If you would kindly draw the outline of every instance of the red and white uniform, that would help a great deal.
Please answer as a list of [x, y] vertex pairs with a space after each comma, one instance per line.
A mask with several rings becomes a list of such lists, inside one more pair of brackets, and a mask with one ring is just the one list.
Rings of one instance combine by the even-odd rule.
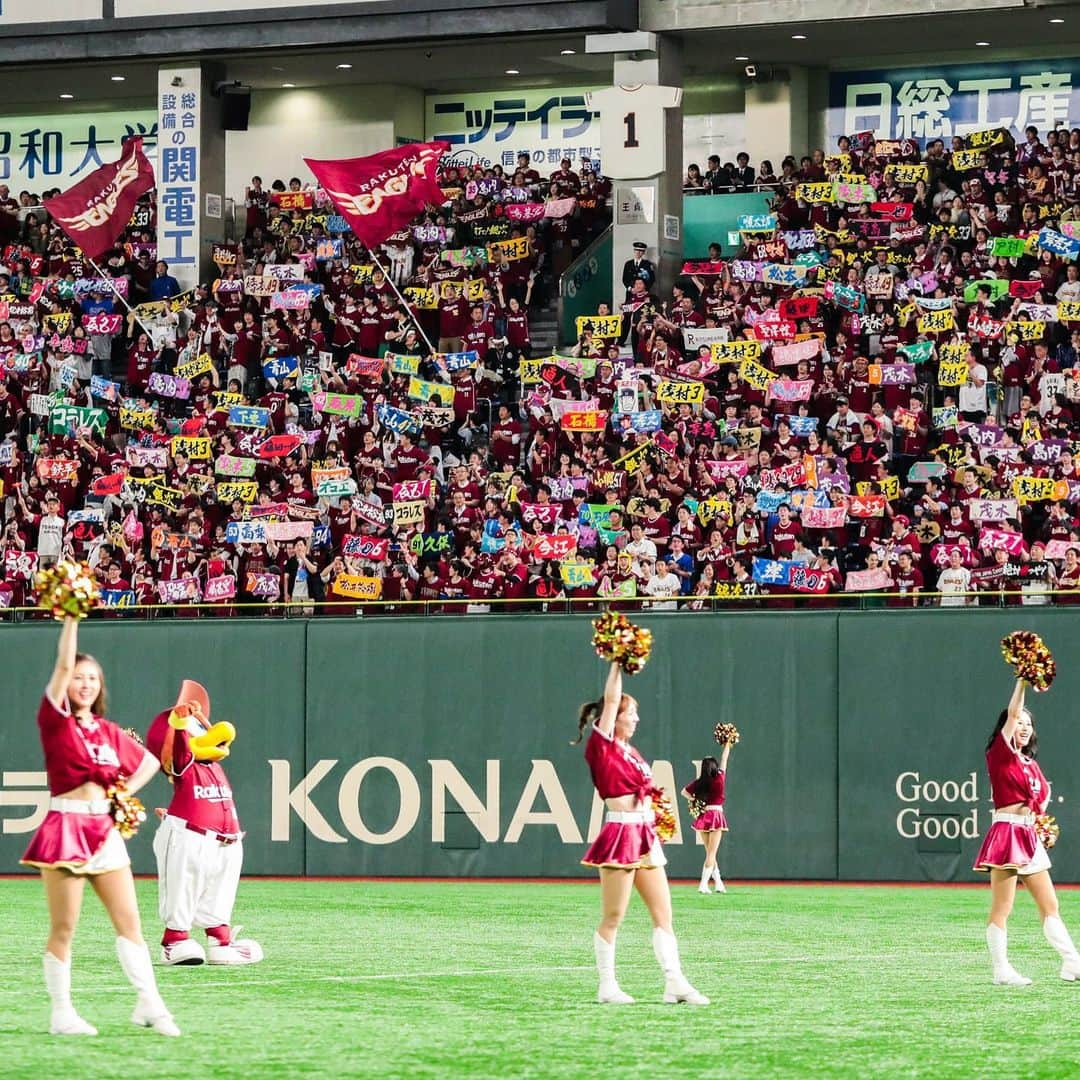
[[92, 781], [106, 789], [122, 777], [133, 776], [148, 755], [146, 749], [125, 733], [115, 723], [97, 716], [86, 722], [75, 719], [65, 698], [60, 708], [45, 696], [39, 706], [38, 721], [51, 797], [49, 810], [20, 861], [23, 865], [45, 868], [63, 868], [78, 874], [97, 875], [129, 865], [126, 847], [114, 824], [108, 799], [90, 801], [66, 799], [57, 797]]
[[243, 849], [241, 832], [226, 774], [220, 763], [197, 761], [190, 747], [190, 733], [170, 727], [168, 720], [171, 709], [157, 714], [147, 733], [147, 746], [158, 756], [174, 790], [170, 805], [155, 835], [153, 847], [157, 859], [159, 882], [159, 915], [168, 931], [190, 932], [193, 927], [207, 929], [230, 924], [242, 865]]
[[667, 861], [655, 831], [655, 817], [651, 807], [651, 797], [655, 790], [650, 766], [635, 748], [616, 739], [614, 735], [605, 736], [594, 724], [586, 744], [585, 755], [597, 793], [604, 800], [634, 795], [639, 808], [632, 811], [607, 811], [602, 829], [580, 862], [584, 865], [600, 867], [651, 868], [665, 865]]
[[723, 809], [725, 798], [726, 772], [722, 770], [710, 782], [703, 782], [700, 778], [688, 785], [684, 790], [693, 797], [706, 803], [705, 809], [692, 824], [693, 829], [700, 831], [728, 831], [729, 826]]
[[[1026, 756], [999, 732], [986, 754], [994, 810], [992, 823], [983, 841], [974, 865], [975, 871], [986, 871], [997, 868], [1017, 870], [1020, 875], [1030, 875], [1050, 868], [1051, 863], [1043, 845], [1036, 835], [1034, 824], [1036, 815], [1044, 813], [1050, 798], [1050, 785], [1036, 762]], [[998, 808], [1023, 804], [1026, 809], [1023, 813], [1002, 813]]]

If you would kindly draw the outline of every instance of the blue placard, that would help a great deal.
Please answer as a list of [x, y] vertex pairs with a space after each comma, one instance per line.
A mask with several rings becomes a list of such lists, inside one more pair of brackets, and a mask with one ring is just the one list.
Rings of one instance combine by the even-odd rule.
[[256, 428], [267, 428], [270, 418], [269, 409], [250, 406], [232, 406], [229, 411], [229, 424], [240, 426]]
[[422, 428], [421, 422], [409, 412], [384, 404], [378, 404], [376, 411], [377, 418], [381, 424], [397, 434], [419, 432]]
[[754, 558], [752, 576], [754, 581], [760, 584], [773, 585], [790, 585], [792, 567], [796, 565], [791, 561]]
[[136, 601], [136, 593], [132, 590], [108, 589], [101, 589], [100, 594], [103, 606], [110, 607], [131, 607], [135, 605]]
[[292, 356], [284, 356], [280, 357], [272, 357], [262, 364], [264, 377], [281, 380], [297, 373], [300, 366], [299, 358]]

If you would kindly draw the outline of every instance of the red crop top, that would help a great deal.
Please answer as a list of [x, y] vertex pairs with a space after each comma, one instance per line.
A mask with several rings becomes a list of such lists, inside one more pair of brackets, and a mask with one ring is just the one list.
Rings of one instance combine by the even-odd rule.
[[1002, 733], [994, 739], [986, 754], [991, 786], [992, 799], [995, 809], [1022, 803], [1035, 813], [1042, 813], [1050, 800], [1050, 785], [1036, 762], [1026, 757], [1007, 741]]
[[598, 793], [603, 799], [635, 794], [640, 800], [651, 794], [654, 788], [650, 766], [636, 749], [629, 745], [618, 741], [612, 736], [605, 736], [594, 724], [585, 748], [585, 758], [590, 768], [593, 782]]
[[95, 782], [106, 788], [121, 774], [133, 776], [147, 755], [145, 748], [123, 732], [116, 724], [102, 717], [95, 717], [86, 724], [73, 718], [66, 699], [61, 710], [45, 695], [39, 708], [38, 723], [51, 795], [62, 795], [88, 782]]

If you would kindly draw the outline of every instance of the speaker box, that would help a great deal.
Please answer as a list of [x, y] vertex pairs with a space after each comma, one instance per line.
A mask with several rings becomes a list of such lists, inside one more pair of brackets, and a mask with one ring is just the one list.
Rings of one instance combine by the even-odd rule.
[[227, 131], [247, 131], [248, 123], [251, 99], [251, 91], [247, 88], [225, 88], [222, 97], [223, 129]]

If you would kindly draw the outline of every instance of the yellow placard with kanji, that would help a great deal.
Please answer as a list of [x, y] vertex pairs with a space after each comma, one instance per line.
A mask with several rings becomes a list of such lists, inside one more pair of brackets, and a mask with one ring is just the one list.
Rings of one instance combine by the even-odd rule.
[[702, 525], [707, 525], [717, 517], [721, 517], [730, 520], [732, 512], [731, 502], [714, 496], [710, 496], [700, 501], [697, 508], [697, 516]]
[[950, 342], [936, 345], [937, 356], [942, 363], [952, 363], [964, 360], [971, 347], [969, 343], [965, 342]]
[[900, 484], [898, 475], [891, 475], [877, 481], [861, 481], [856, 484], [856, 491], [859, 496], [864, 496], [882, 493], [889, 502], [895, 501], [900, 498]]
[[924, 164], [904, 164], [894, 163], [886, 166], [886, 175], [891, 174], [897, 183], [903, 185], [913, 185], [920, 180], [928, 181], [928, 167]]
[[811, 182], [798, 184], [795, 190], [796, 198], [808, 203], [833, 203], [835, 199], [835, 190], [832, 182], [825, 181], [821, 182]]
[[967, 171], [978, 168], [983, 152], [978, 149], [952, 151], [951, 160], [953, 168], [958, 171]]
[[901, 327], [905, 327], [909, 324], [910, 320], [916, 313], [916, 305], [912, 302], [897, 309], [897, 316], [898, 322]]
[[523, 359], [519, 361], [519, 379], [523, 385], [534, 385], [541, 383], [541, 368], [544, 361], [538, 360], [529, 360]]
[[630, 474], [636, 473], [646, 462], [648, 453], [653, 447], [652, 441], [641, 444], [612, 463], [616, 466], [622, 466]]
[[191, 460], [210, 460], [212, 454], [211, 447], [212, 441], [210, 437], [174, 436], [171, 441], [171, 452], [174, 456], [179, 453], [186, 454]]
[[349, 267], [350, 272], [354, 275], [354, 279], [357, 284], [363, 284], [371, 281], [375, 267], [374, 264], [351, 264]]
[[1034, 342], [1042, 340], [1046, 331], [1046, 323], [1040, 321], [1020, 320], [1007, 323], [1007, 333], [1017, 335], [1021, 342]]
[[213, 363], [211, 357], [205, 353], [192, 360], [185, 363], [178, 363], [175, 369], [175, 375], [179, 378], [191, 380], [203, 374], [210, 372], [213, 368]]
[[939, 333], [951, 331], [955, 328], [955, 319], [952, 309], [928, 312], [920, 317], [917, 324], [917, 328], [920, 333]]
[[705, 391], [704, 383], [671, 381], [664, 380], [657, 387], [656, 396], [659, 401], [667, 403], [682, 403], [699, 404], [704, 401]]
[[777, 379], [777, 374], [755, 360], [746, 359], [739, 367], [739, 377], [755, 389], [765, 391], [773, 381]]
[[1040, 501], [1058, 501], [1068, 497], [1068, 481], [1060, 481], [1050, 477], [1016, 476], [1013, 480], [1011, 490], [1019, 502], [1024, 503]]
[[501, 251], [508, 260], [517, 260], [529, 257], [530, 251], [530, 245], [527, 237], [521, 237], [497, 241], [487, 246], [489, 262], [496, 251]]
[[253, 480], [250, 481], [240, 481], [218, 482], [215, 489], [216, 499], [222, 503], [229, 503], [235, 500], [248, 504], [255, 502], [258, 492], [258, 483]]
[[943, 362], [939, 365], [938, 376], [938, 385], [942, 387], [957, 387], [966, 383], [968, 378], [968, 366], [964, 360]]
[[128, 430], [151, 430], [156, 423], [157, 415], [154, 410], [150, 409], [143, 410], [128, 408], [121, 406], [119, 413], [119, 420], [121, 428]]
[[376, 600], [381, 597], [382, 585], [382, 578], [349, 573], [343, 571], [338, 573], [334, 579], [332, 587], [335, 594], [359, 600]]
[[434, 289], [414, 286], [407, 286], [403, 291], [408, 302], [415, 308], [425, 310], [434, 310], [438, 308], [438, 298]]
[[715, 342], [710, 347], [711, 358], [714, 363], [741, 363], [746, 360], [758, 360], [762, 350], [762, 343], [757, 340], [738, 340], [725, 342]]
[[238, 392], [220, 391], [215, 391], [213, 395], [216, 404], [219, 409], [226, 409], [235, 406], [241, 406], [246, 402], [243, 394]]
[[621, 336], [622, 328], [622, 314], [596, 315], [579, 316], [575, 319], [577, 336], [580, 338], [584, 333], [589, 332], [598, 337], [615, 339]]
[[1026, 446], [1034, 442], [1040, 441], [1042, 437], [1040, 421], [1037, 417], [1032, 417], [1028, 416], [1024, 418], [1020, 438], [1022, 445]]
[[1059, 320], [1063, 322], [1076, 321], [1080, 321], [1080, 302], [1059, 302], [1057, 311]]

